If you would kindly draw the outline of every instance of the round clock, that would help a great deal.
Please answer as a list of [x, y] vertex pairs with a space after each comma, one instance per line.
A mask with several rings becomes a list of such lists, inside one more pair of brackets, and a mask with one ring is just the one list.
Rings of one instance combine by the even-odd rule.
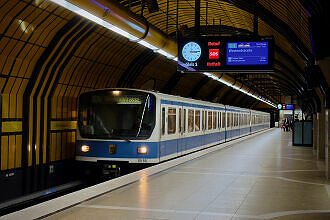
[[201, 55], [201, 49], [200, 45], [195, 42], [189, 42], [185, 44], [182, 50], [182, 54], [185, 60], [186, 59], [188, 61], [193, 62], [199, 59]]

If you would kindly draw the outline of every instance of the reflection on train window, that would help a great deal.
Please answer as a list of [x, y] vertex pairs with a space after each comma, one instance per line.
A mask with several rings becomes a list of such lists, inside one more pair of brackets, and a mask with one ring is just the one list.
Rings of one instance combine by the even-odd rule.
[[235, 117], [235, 113], [232, 113], [231, 116], [231, 127], [234, 127], [235, 121], [234, 122], [235, 118], [234, 115]]
[[230, 127], [230, 123], [231, 113], [228, 113], [227, 111], [227, 127]]
[[143, 92], [131, 91], [122, 91], [118, 94], [114, 95], [112, 91], [98, 91], [82, 94], [79, 99], [78, 127], [80, 132], [81, 137], [85, 138], [104, 139], [146, 139], [150, 137], [154, 128], [156, 119], [156, 99], [154, 95]]
[[216, 117], [216, 113], [214, 110], [213, 115], [213, 129], [216, 129], [216, 125], [217, 121]]
[[186, 132], [186, 109], [184, 109], [184, 132]]
[[188, 132], [193, 132], [194, 130], [194, 110], [189, 109], [188, 112]]
[[211, 130], [212, 128], [212, 113], [210, 110], [208, 113], [208, 130]]
[[163, 106], [162, 111], [162, 135], [166, 134], [165, 133], [165, 109]]
[[205, 128], [205, 111], [202, 111], [202, 129], [204, 132]]
[[179, 108], [179, 130], [180, 134], [182, 130], [182, 110], [183, 109]]
[[226, 122], [225, 118], [226, 120], [225, 116], [226, 118], [225, 112], [222, 112], [222, 128], [225, 128], [225, 120]]
[[168, 108], [168, 134], [174, 134], [176, 131], [176, 109], [174, 108]]
[[196, 110], [195, 113], [195, 131], [199, 131], [200, 129], [200, 110]]

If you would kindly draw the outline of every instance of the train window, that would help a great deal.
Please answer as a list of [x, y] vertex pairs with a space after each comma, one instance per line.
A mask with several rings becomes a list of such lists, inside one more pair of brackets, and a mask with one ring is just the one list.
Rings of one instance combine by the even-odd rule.
[[222, 128], [225, 128], [225, 120], [226, 122], [225, 118], [226, 120], [225, 116], [226, 118], [225, 112], [222, 112]]
[[186, 109], [184, 109], [184, 114], [183, 123], [184, 121], [183, 126], [184, 124], [183, 129], [185, 133], [186, 131], [186, 117], [187, 119], [186, 114]]
[[232, 113], [227, 112], [227, 127], [230, 127], [230, 114]]
[[196, 110], [195, 113], [195, 131], [200, 131], [200, 110]]
[[214, 110], [213, 115], [213, 129], [216, 129], [217, 117], [216, 119], [217, 115], [216, 117], [216, 113]]
[[220, 130], [221, 126], [221, 112], [218, 112], [218, 127]]
[[202, 112], [202, 129], [204, 132], [205, 128], [205, 115], [204, 111], [205, 113], [204, 109]]
[[236, 114], [238, 113], [233, 113], [233, 122], [232, 126], [235, 127], [236, 125]]
[[163, 106], [162, 111], [162, 129], [161, 130], [163, 136], [165, 133], [165, 109]]
[[168, 108], [168, 134], [174, 134], [176, 131], [176, 109], [174, 108]]
[[208, 129], [207, 128], [207, 111], [204, 111], [204, 119], [205, 117], [204, 127], [205, 129], [204, 130]]
[[193, 132], [194, 130], [194, 110], [190, 109], [188, 111], [188, 132]]
[[208, 130], [211, 130], [212, 128], [212, 112], [210, 111], [208, 111]]
[[182, 110], [183, 109], [179, 108], [179, 131], [181, 134], [182, 130]]

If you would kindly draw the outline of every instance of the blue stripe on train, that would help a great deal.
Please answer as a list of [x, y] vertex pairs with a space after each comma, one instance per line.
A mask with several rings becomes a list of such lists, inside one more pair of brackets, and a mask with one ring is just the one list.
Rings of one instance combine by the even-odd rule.
[[[127, 142], [105, 141], [91, 141], [77, 140], [77, 155], [80, 156], [96, 157], [113, 158], [158, 158], [158, 142]], [[148, 153], [146, 154], [138, 154], [137, 152], [137, 148], [141, 146], [148, 146]], [[87, 145], [90, 146], [90, 151], [86, 153], [81, 152], [79, 148], [83, 145]], [[117, 150], [116, 154], [110, 154], [109, 149], [109, 145], [115, 145], [117, 146]]]
[[[182, 151], [186, 151], [200, 146], [209, 144], [225, 140], [225, 138], [233, 138], [242, 135], [247, 134], [251, 131], [249, 126], [248, 128], [238, 129], [227, 131], [218, 132], [210, 134], [201, 135], [190, 137], [159, 142], [127, 142], [105, 141], [91, 141], [77, 140], [77, 155], [79, 156], [100, 157], [112, 159], [121, 158], [142, 158], [153, 159], [177, 153]], [[145, 154], [137, 154], [137, 148], [141, 146], [148, 146], [148, 153], [144, 155]], [[117, 145], [117, 154], [109, 154], [109, 145], [111, 144]], [[86, 153], [80, 152], [80, 146], [85, 145], [90, 146], [90, 151]], [[268, 127], [266, 124], [261, 126], [256, 126], [251, 128], [252, 132]]]

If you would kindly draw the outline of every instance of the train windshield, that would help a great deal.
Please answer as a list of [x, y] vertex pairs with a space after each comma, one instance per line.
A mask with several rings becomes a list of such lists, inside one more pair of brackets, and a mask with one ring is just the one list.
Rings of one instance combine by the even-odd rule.
[[121, 90], [109, 90], [105, 91], [98, 91], [82, 94], [79, 100], [79, 116], [78, 123], [80, 134], [84, 138], [107, 139], [122, 139], [128, 141], [132, 139], [147, 139], [151, 134], [155, 126], [156, 104], [155, 96], [151, 94], [137, 91]]

